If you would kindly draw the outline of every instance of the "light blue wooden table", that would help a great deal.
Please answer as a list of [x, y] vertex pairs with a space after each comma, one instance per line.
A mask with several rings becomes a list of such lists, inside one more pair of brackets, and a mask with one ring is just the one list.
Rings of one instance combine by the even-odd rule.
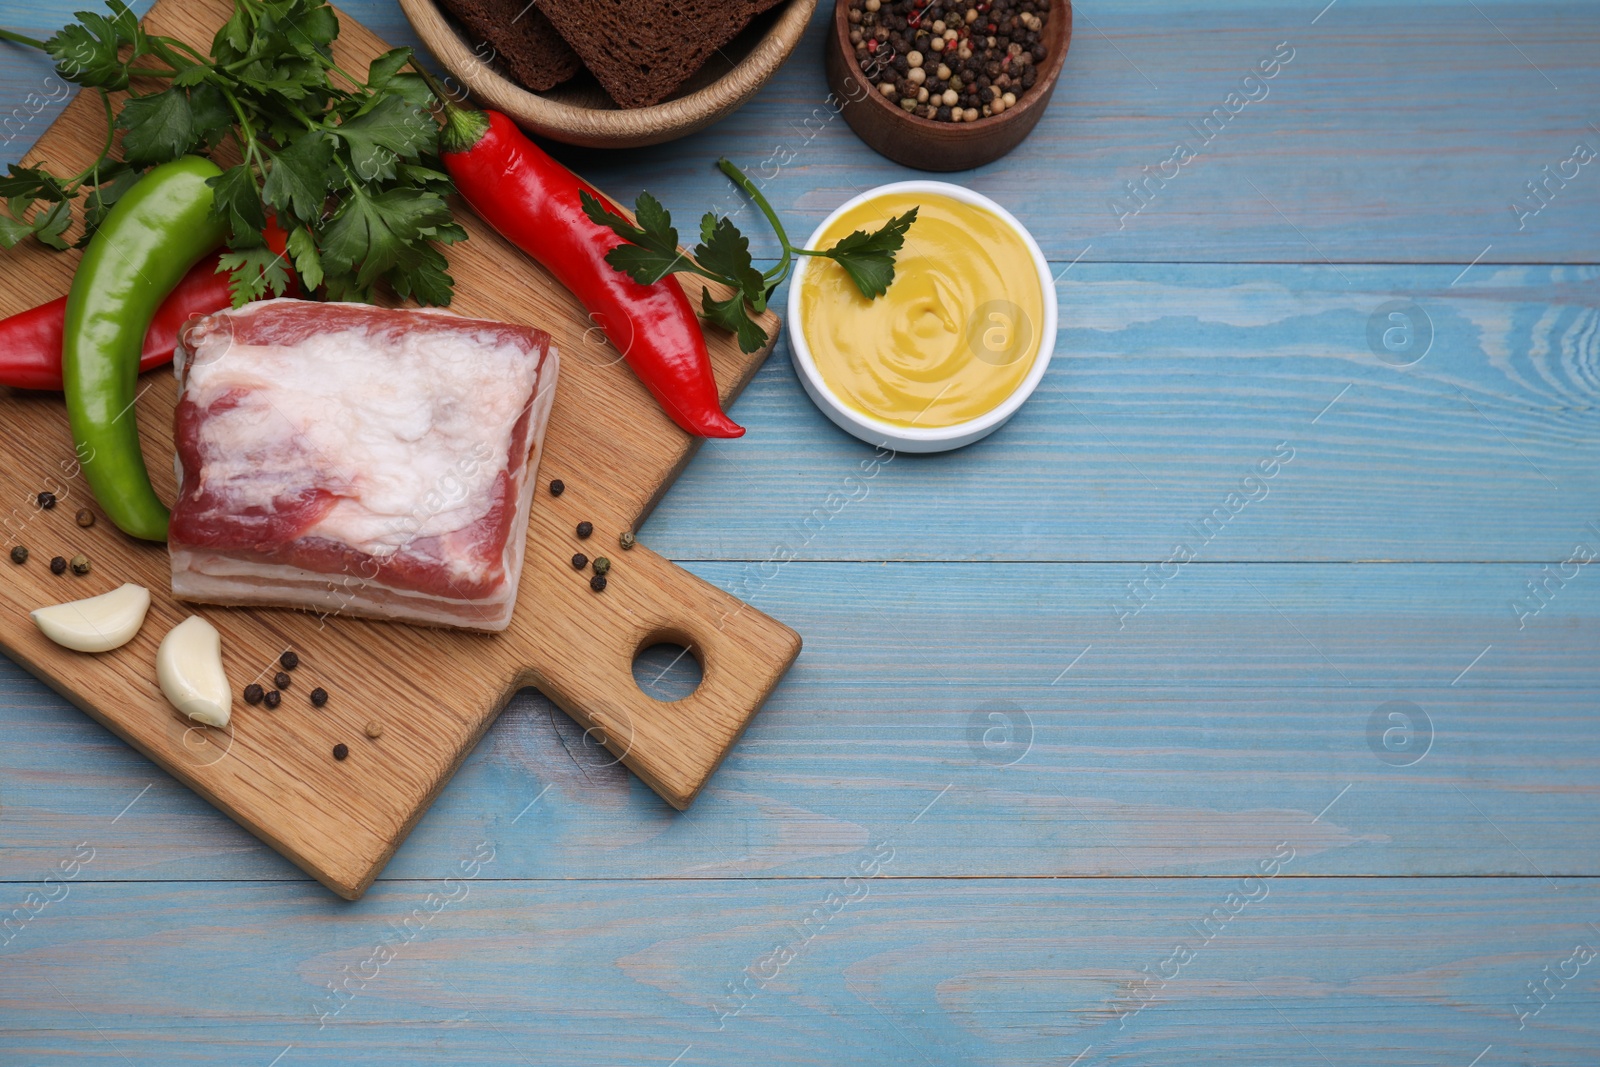
[[[1571, 165], [1577, 144], [1600, 152], [1600, 3], [1106, 0], [1080, 4], [1068, 70], [1040, 129], [1006, 161], [959, 177], [1023, 217], [1058, 268], [1063, 327], [1051, 372], [1022, 414], [989, 441], [942, 458], [895, 457], [865, 483], [845, 481], [870, 452], [833, 429], [803, 396], [782, 346], [734, 410], [750, 437], [706, 447], [640, 534], [645, 542], [798, 628], [807, 640], [798, 664], [691, 812], [675, 814], [531, 691], [516, 699], [363, 901], [344, 904], [10, 663], [0, 663], [0, 913], [18, 905], [62, 859], [87, 858], [67, 892], [0, 943], [0, 1063], [9, 1064], [924, 1064], [1593, 1066], [1600, 1050], [1600, 567], [1574, 562], [1600, 550], [1600, 161]], [[855, 189], [909, 175], [866, 150], [824, 107], [819, 24], [778, 80], [740, 113], [701, 135], [652, 150], [561, 155], [618, 196], [647, 186], [686, 214], [727, 198], [712, 160], [794, 156], [768, 188], [801, 233]], [[1293, 54], [1276, 79], [1135, 213], [1124, 186], [1159, 167], [1250, 69], [1276, 51]], [[10, 47], [0, 57], [0, 113], [22, 105], [48, 69]], [[45, 36], [75, 5], [2, 0], [0, 24]], [[353, 0], [345, 8], [396, 43], [415, 40], [389, 0]], [[7, 136], [0, 160], [16, 160], [55, 109]], [[1200, 539], [1195, 562], [1167, 567], [1175, 542]], [[807, 519], [837, 491], [850, 498], [823, 522]]]

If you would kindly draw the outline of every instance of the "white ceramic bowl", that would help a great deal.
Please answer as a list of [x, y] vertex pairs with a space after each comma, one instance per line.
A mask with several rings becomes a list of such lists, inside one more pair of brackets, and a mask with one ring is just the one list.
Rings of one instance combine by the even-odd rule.
[[802, 257], [790, 282], [787, 308], [788, 329], [794, 366], [805, 390], [822, 412], [841, 429], [869, 444], [905, 452], [926, 453], [950, 450], [971, 444], [1002, 426], [1030, 396], [1048, 369], [1057, 334], [1058, 312], [1053, 277], [1044, 255], [1026, 228], [1010, 213], [990, 199], [956, 184], [919, 180], [892, 183], [873, 188], [843, 203], [818, 226], [804, 247], [816, 248], [824, 233], [841, 214], [868, 200], [890, 193], [937, 194], [986, 209], [1013, 229], [1021, 238], [1032, 256], [1042, 291], [1043, 316], [1034, 363], [1012, 394], [994, 409], [974, 419], [944, 427], [930, 428], [905, 427], [889, 423], [850, 408], [828, 386], [815, 364], [801, 326], [800, 291], [813, 257]]

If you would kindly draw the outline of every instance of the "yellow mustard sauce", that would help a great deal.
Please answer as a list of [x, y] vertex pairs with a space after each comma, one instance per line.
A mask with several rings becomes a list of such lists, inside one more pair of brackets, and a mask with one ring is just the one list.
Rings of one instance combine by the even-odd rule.
[[1004, 221], [985, 208], [933, 193], [889, 193], [858, 205], [832, 222], [815, 246], [826, 249], [855, 230], [873, 231], [891, 218], [918, 206], [919, 213], [896, 260], [895, 280], [884, 295], [868, 301], [838, 263], [812, 257], [801, 280], [800, 326], [815, 365], [832, 392], [849, 408], [900, 427], [942, 428], [975, 419], [1001, 405], [1027, 377], [1039, 350], [1044, 298], [1035, 262], [1024, 239]]

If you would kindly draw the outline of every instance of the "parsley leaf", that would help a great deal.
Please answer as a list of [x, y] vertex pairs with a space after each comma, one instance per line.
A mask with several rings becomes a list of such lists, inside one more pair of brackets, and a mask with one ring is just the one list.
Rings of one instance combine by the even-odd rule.
[[434, 247], [427, 245], [413, 245], [408, 247], [389, 279], [392, 289], [402, 298], [416, 298], [419, 303], [433, 305], [449, 305], [454, 279], [444, 270], [447, 264], [444, 256]]
[[385, 85], [383, 91], [396, 96], [415, 108], [432, 113], [435, 106], [432, 91], [421, 76], [412, 72], [401, 72], [393, 76]]
[[221, 90], [210, 84], [198, 84], [188, 90], [194, 132], [197, 146], [213, 147], [232, 128], [234, 117], [227, 100]]
[[369, 110], [338, 125], [333, 131], [348, 146], [351, 165], [360, 181], [390, 180], [396, 176], [396, 164], [402, 159], [414, 159], [436, 146], [438, 134], [437, 125], [428, 113], [395, 96], [384, 96]]
[[123, 164], [103, 169], [99, 176], [99, 184], [88, 194], [84, 214], [84, 232], [75, 247], [85, 247], [112, 207], [142, 176], [142, 170]]
[[289, 278], [284, 257], [263, 245], [241, 250], [232, 250], [219, 257], [218, 272], [231, 271], [230, 288], [234, 308], [264, 298], [269, 290], [275, 295], [281, 295], [288, 288]]
[[709, 320], [735, 333], [742, 352], [749, 353], [758, 352], [769, 339], [760, 325], [751, 319], [745, 310], [745, 293], [737, 292], [727, 300], [717, 301], [712, 298], [709, 289], [703, 289], [702, 294], [702, 309]]
[[121, 46], [134, 44], [140, 34], [137, 19], [121, 0], [111, 0], [111, 17], [92, 12], [77, 12], [78, 22], [65, 27], [46, 42], [46, 52], [55, 62], [57, 72], [65, 79], [84, 86], [118, 90], [126, 88], [129, 80], [128, 65], [118, 54]]
[[34, 218], [32, 226], [34, 237], [46, 246], [62, 252], [71, 246], [63, 236], [72, 221], [71, 207], [67, 201], [54, 204]]
[[678, 251], [679, 237], [676, 228], [672, 225], [670, 213], [654, 196], [647, 192], [642, 192], [636, 200], [635, 211], [636, 222], [643, 236], [638, 242], [659, 252], [676, 255]]
[[436, 195], [400, 189], [389, 190], [375, 197], [358, 186], [353, 188], [340, 211], [324, 231], [321, 251], [324, 268], [329, 274], [347, 274], [356, 269], [353, 291], [369, 292], [374, 283], [393, 268], [407, 261], [404, 248], [422, 236], [433, 236], [452, 222], [448, 204]]
[[254, 23], [250, 8], [238, 4], [229, 19], [217, 32], [213, 39], [211, 50], [214, 55], [224, 61], [236, 60], [244, 55], [249, 46]]
[[8, 215], [0, 213], [0, 249], [9, 249], [34, 232], [30, 224], [12, 218]]
[[233, 238], [231, 245], [236, 248], [253, 246], [262, 243], [260, 233], [265, 224], [265, 216], [253, 169], [247, 164], [240, 164], [207, 181], [214, 191], [212, 214], [227, 221]]
[[9, 200], [25, 200], [44, 199], [54, 202], [65, 200], [67, 195], [63, 183], [52, 175], [36, 167], [23, 167], [14, 163], [9, 165], [8, 174], [0, 179], [0, 197]]
[[297, 51], [309, 58], [313, 53], [326, 54], [329, 46], [339, 35], [339, 22], [333, 10], [327, 3], [314, 3], [306, 4], [294, 3], [290, 5], [289, 24], [293, 29], [289, 36], [299, 44]]
[[271, 61], [262, 60], [246, 65], [236, 74], [241, 85], [263, 96], [278, 96], [292, 103], [297, 103], [313, 93], [322, 79], [320, 66], [314, 60], [278, 58]]
[[679, 269], [686, 269], [689, 265], [687, 259], [678, 252], [666, 253], [623, 242], [605, 255], [606, 263], [642, 285], [652, 285]]
[[295, 268], [303, 287], [308, 291], [316, 290], [323, 282], [323, 269], [320, 255], [316, 246], [315, 239], [304, 226], [294, 228], [287, 240], [287, 251], [294, 259]]
[[171, 85], [182, 87], [191, 87], [204, 83], [208, 74], [208, 68], [197, 64], [183, 69], [173, 76]]
[[891, 219], [878, 230], [870, 233], [858, 230], [839, 241], [830, 249], [818, 254], [834, 260], [847, 272], [864, 296], [873, 299], [884, 294], [895, 277], [895, 255], [903, 246], [906, 232], [917, 217], [918, 209], [913, 207], [909, 212]]
[[169, 88], [152, 94], [127, 100], [116, 123], [125, 131], [122, 143], [124, 158], [133, 163], [158, 164], [171, 161], [186, 153], [200, 140], [194, 109], [191, 104], [188, 89]]
[[671, 222], [670, 213], [649, 192], [641, 193], [636, 202], [636, 224], [614, 211], [609, 205], [586, 190], [581, 190], [580, 203], [587, 217], [596, 224], [606, 226], [626, 241], [669, 257], [678, 257], [678, 234]]
[[580, 191], [581, 206], [591, 221], [607, 227], [624, 239], [624, 243], [612, 249], [605, 257], [608, 263], [642, 285], [652, 285], [674, 271], [688, 269], [693, 265], [678, 249], [678, 231], [672, 226], [670, 214], [650, 193], [641, 193], [636, 202], [636, 224], [629, 221], [587, 190]]
[[62, 236], [73, 220], [69, 202], [59, 201], [36, 213], [31, 220], [24, 218], [22, 213], [12, 207], [12, 215], [0, 214], [0, 249], [9, 249], [26, 237], [33, 236], [48, 247], [62, 251], [70, 247]]
[[269, 153], [272, 163], [263, 186], [263, 196], [267, 203], [276, 208], [290, 211], [301, 219], [314, 219], [320, 216], [329, 191], [329, 171], [332, 166], [335, 146], [332, 139], [317, 131], [308, 131], [279, 152]]
[[444, 194], [453, 192], [453, 183], [448, 174], [432, 167], [415, 164], [402, 164], [397, 169], [397, 178], [427, 190]]
[[367, 87], [374, 92], [380, 91], [386, 87], [394, 76], [410, 62], [413, 53], [409, 47], [399, 47], [391, 50], [374, 59], [369, 66]]
[[754, 268], [748, 240], [727, 217], [718, 218], [708, 213], [702, 221], [703, 242], [696, 247], [694, 254], [700, 265], [710, 272], [730, 281], [758, 313], [765, 309], [765, 295], [766, 283], [760, 272]]
[[708, 320], [734, 333], [743, 352], [756, 352], [769, 340], [756, 317], [764, 313], [775, 290], [789, 275], [796, 255], [830, 258], [838, 262], [869, 300], [883, 294], [894, 279], [896, 255], [904, 245], [905, 235], [917, 216], [917, 208], [893, 218], [875, 232], [854, 232], [824, 252], [793, 247], [778, 216], [758, 189], [740, 169], [724, 158], [717, 165], [751, 197], [774, 230], [784, 251], [779, 264], [764, 273], [756, 269], [747, 239], [730, 219], [707, 212], [701, 219], [699, 243], [691, 256], [677, 249], [678, 236], [666, 209], [651, 195], [643, 192], [637, 200], [636, 222], [630, 222], [587, 191], [581, 194], [582, 209], [592, 222], [607, 227], [624, 240], [604, 257], [611, 266], [642, 284], [653, 284], [672, 271], [689, 271], [732, 287], [734, 294], [725, 300], [713, 300], [709, 289], [702, 292], [702, 311]]

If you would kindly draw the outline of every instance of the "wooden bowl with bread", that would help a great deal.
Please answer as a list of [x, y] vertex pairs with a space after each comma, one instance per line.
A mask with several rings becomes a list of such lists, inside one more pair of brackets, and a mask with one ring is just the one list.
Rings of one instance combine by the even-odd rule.
[[564, 143], [597, 148], [626, 148], [665, 142], [699, 130], [738, 109], [776, 72], [800, 41], [818, 0], [525, 0], [399, 0], [417, 35], [452, 76], [444, 84], [508, 115], [530, 132]]
[[[1073, 19], [1071, 0], [838, 0], [824, 47], [828, 83], [849, 125], [865, 143], [894, 162], [925, 171], [959, 171], [987, 164], [1011, 151], [1030, 133], [1047, 108], [1070, 46]], [[965, 105], [939, 108], [927, 90], [955, 85], [950, 103]], [[963, 87], [952, 75], [976, 80]], [[909, 9], [911, 26], [900, 12]], [[992, 101], [991, 93], [1009, 99]]]

